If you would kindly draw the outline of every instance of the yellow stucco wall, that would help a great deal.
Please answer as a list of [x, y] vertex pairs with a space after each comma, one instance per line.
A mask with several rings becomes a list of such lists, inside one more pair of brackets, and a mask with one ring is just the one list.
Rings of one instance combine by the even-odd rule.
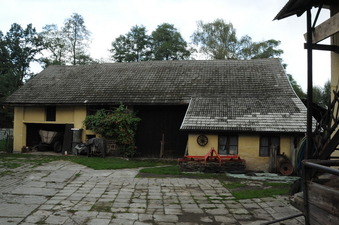
[[[26, 125], [24, 124], [31, 123], [35, 123], [58, 124], [73, 124], [75, 128], [83, 128], [83, 122], [86, 116], [86, 106], [61, 106], [56, 108], [56, 121], [46, 121], [45, 111], [45, 107], [15, 107], [14, 120], [14, 139], [13, 148], [15, 152], [21, 151], [22, 147], [26, 145]], [[82, 133], [83, 142], [87, 132], [86, 131]]]
[[[242, 135], [238, 137], [238, 154], [242, 159], [246, 160], [246, 169], [256, 171], [268, 171], [269, 163], [269, 157], [263, 157], [259, 156], [260, 140], [260, 136], [254, 135]], [[197, 144], [197, 140], [198, 134], [190, 134], [188, 138], [188, 155], [195, 155], [199, 156], [204, 155], [213, 147], [214, 149], [218, 151], [218, 135], [214, 134], [205, 134], [208, 138], [208, 144], [202, 147]], [[280, 152], [285, 154], [290, 160], [291, 158], [293, 146], [293, 137], [286, 136], [282, 136], [280, 139]]]
[[24, 121], [29, 121], [34, 122], [45, 121], [45, 111], [44, 107], [22, 107], [24, 111]]
[[25, 110], [24, 107], [15, 107], [14, 110], [14, 120], [13, 139], [14, 137], [13, 144], [13, 149], [15, 152], [19, 152], [23, 146], [26, 146], [26, 126], [23, 122], [25, 113], [24, 114]]
[[254, 136], [250, 135], [246, 136], [245, 135], [243, 136], [239, 136], [238, 141], [238, 154], [242, 159], [246, 160], [246, 169], [256, 171], [267, 171], [268, 167], [269, 157], [260, 157], [259, 155], [260, 137], [258, 136]]
[[189, 134], [188, 141], [188, 154], [191, 155], [199, 155], [197, 156], [205, 155], [212, 147], [217, 150], [218, 148], [218, 137], [217, 135], [213, 135], [205, 134], [203, 135], [206, 135], [208, 139], [208, 141], [207, 145], [203, 146], [200, 146], [197, 142], [197, 137], [201, 134]]

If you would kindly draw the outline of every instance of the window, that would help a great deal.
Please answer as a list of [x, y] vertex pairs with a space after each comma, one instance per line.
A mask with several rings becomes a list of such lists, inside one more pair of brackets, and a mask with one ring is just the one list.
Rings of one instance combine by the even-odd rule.
[[279, 153], [280, 143], [280, 139], [279, 137], [269, 136], [262, 136], [260, 139], [260, 143], [259, 156], [263, 156], [264, 157], [270, 156], [270, 152], [273, 147], [279, 148], [277, 150], [278, 154]]
[[54, 106], [47, 106], [45, 109], [46, 122], [47, 121], [56, 121], [56, 107]]
[[219, 154], [224, 155], [233, 155], [238, 154], [238, 137], [236, 136], [219, 136], [219, 140], [218, 149]]

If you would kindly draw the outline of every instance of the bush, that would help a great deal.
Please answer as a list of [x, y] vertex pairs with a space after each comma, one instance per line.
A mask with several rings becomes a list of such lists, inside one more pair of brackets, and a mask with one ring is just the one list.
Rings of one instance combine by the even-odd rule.
[[138, 123], [140, 122], [140, 118], [137, 117], [133, 111], [129, 110], [122, 105], [121, 104], [118, 108], [113, 111], [104, 109], [100, 110], [94, 115], [87, 116], [84, 122], [85, 127], [91, 130], [100, 135], [104, 138], [111, 139], [115, 140], [119, 150], [124, 156], [128, 157], [132, 157], [136, 155], [135, 136], [136, 132]]

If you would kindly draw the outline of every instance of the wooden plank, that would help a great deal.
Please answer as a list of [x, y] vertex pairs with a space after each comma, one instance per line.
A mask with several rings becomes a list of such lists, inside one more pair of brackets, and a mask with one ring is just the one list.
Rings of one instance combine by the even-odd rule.
[[320, 208], [316, 205], [312, 204], [309, 205], [310, 215], [310, 224], [313, 225], [333, 225], [338, 223], [339, 219], [338, 215], [329, 214], [327, 211]]
[[[312, 43], [317, 43], [339, 32], [339, 13], [338, 13], [333, 16], [319, 25], [315, 27], [312, 37]], [[307, 42], [307, 33], [306, 34], [305, 32], [304, 37]]]
[[308, 184], [309, 196], [309, 203], [316, 206], [321, 209], [329, 215], [339, 215], [339, 190], [335, 188], [330, 187], [311, 182]]

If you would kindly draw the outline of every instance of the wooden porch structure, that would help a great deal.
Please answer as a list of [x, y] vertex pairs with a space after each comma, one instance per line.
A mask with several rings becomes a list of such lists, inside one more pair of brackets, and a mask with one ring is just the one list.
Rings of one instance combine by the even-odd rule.
[[[306, 42], [304, 46], [307, 51], [307, 78], [308, 82], [307, 87], [307, 147], [304, 155], [302, 180], [303, 188], [301, 203], [298, 208], [302, 210], [305, 218], [305, 224], [335, 224], [339, 219], [339, 202], [332, 199], [339, 199], [339, 193], [338, 182], [331, 186], [326, 185], [322, 182], [330, 182], [339, 178], [339, 170], [330, 167], [335, 166], [339, 166], [339, 161], [335, 160], [330, 156], [338, 149], [339, 141], [339, 94], [338, 90], [339, 66], [339, 2], [336, 0], [290, 0], [277, 15], [275, 19], [279, 20], [294, 15], [300, 16], [306, 12], [307, 22], [307, 33], [304, 35]], [[331, 51], [332, 83], [332, 100], [327, 113], [323, 118], [321, 122], [317, 123], [317, 128], [314, 133], [312, 125], [313, 114], [311, 105], [313, 101], [312, 91], [313, 87], [313, 50], [318, 50]], [[331, 17], [324, 22], [316, 26], [320, 12], [324, 9], [329, 9], [331, 13]], [[327, 45], [319, 44], [319, 42], [331, 37], [331, 44]], [[318, 8], [313, 20], [311, 10], [314, 7]], [[319, 174], [325, 174], [330, 174], [325, 180], [320, 178]], [[278, 221], [274, 221], [265, 224], [271, 224]], [[336, 82], [334, 77], [337, 78]]]

